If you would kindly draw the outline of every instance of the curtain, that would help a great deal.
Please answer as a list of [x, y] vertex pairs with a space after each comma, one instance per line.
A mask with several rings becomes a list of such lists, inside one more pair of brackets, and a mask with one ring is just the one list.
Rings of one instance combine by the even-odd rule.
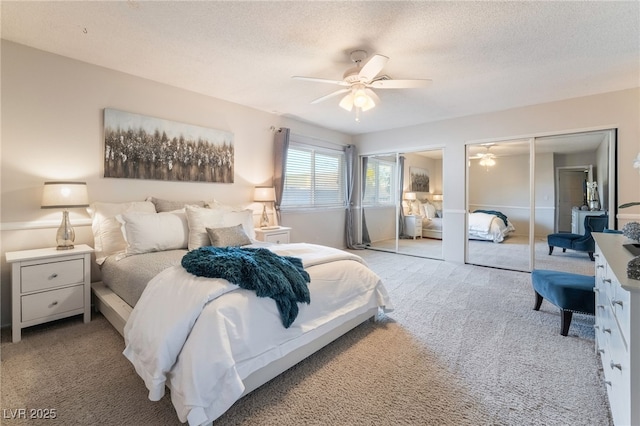
[[363, 248], [361, 244], [356, 243], [357, 238], [356, 233], [357, 231], [354, 226], [354, 217], [353, 219], [354, 210], [353, 193], [355, 177], [355, 170], [357, 165], [356, 150], [353, 145], [349, 145], [345, 148], [346, 176], [346, 221], [345, 225], [346, 247], [352, 249], [359, 249]]
[[413, 238], [405, 235], [405, 228], [404, 211], [402, 205], [403, 199], [404, 177], [404, 168], [405, 156], [398, 156], [399, 179], [398, 188], [400, 189], [398, 197], [399, 197], [399, 205], [398, 228], [398, 232], [399, 238]]
[[[367, 179], [368, 157], [363, 157], [362, 162], [362, 173], [361, 180], [362, 178], [361, 191], [362, 197], [363, 199], [366, 191]], [[364, 206], [361, 206], [362, 210], [362, 244], [366, 245], [370, 245], [371, 241], [366, 223], [365, 215]]]
[[276, 217], [276, 224], [281, 224], [281, 216], [280, 207], [283, 194], [285, 173], [289, 144], [290, 128], [280, 128], [275, 131], [274, 138], [274, 175], [273, 180], [275, 192], [275, 200], [274, 205]]

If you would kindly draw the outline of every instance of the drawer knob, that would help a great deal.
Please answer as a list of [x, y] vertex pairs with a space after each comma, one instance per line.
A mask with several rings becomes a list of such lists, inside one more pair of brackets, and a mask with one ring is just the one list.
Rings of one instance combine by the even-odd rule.
[[604, 383], [609, 386], [612, 386], [612, 382], [610, 381], [605, 381]]
[[58, 301], [53, 301], [49, 306], [50, 308], [58, 305]]
[[598, 307], [596, 308], [603, 309], [606, 307], [604, 305], [600, 304], [596, 306]]
[[56, 273], [51, 274], [48, 278], [50, 280], [54, 279], [58, 277], [58, 274]]
[[600, 348], [596, 351], [599, 353], [603, 354], [605, 353], [605, 349], [604, 348]]
[[603, 282], [608, 283], [610, 284], [612, 281], [613, 280], [606, 278], [608, 279], [603, 279]]
[[598, 268], [604, 268], [604, 265], [603, 264], [599, 264], [595, 267]]
[[604, 332], [611, 334], [611, 329], [609, 328], [604, 328], [603, 331]]
[[597, 330], [601, 329], [600, 328], [600, 326], [598, 325], [594, 325], [594, 329]]
[[611, 369], [618, 368], [616, 369], [622, 370], [621, 364], [617, 363], [614, 363], [614, 361], [611, 361], [610, 364]]
[[613, 305], [617, 305], [616, 304], [620, 306], [621, 307], [623, 307], [623, 301], [621, 300], [614, 300], [612, 301]]

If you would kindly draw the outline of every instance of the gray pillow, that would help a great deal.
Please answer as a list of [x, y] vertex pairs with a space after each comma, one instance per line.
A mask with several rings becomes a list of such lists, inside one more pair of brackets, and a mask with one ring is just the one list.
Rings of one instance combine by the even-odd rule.
[[173, 201], [160, 199], [153, 197], [146, 199], [154, 204], [157, 213], [166, 212], [171, 212], [177, 210], [183, 209], [187, 205], [195, 205], [201, 207], [205, 207], [205, 201]]
[[243, 226], [240, 224], [232, 227], [214, 228], [206, 228], [207, 233], [211, 242], [211, 246], [220, 247], [234, 246], [236, 247], [251, 244], [251, 240], [244, 231]]

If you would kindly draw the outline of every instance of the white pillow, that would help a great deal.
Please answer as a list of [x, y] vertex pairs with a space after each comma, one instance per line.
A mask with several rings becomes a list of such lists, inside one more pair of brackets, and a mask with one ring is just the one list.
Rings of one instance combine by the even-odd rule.
[[92, 219], [92, 229], [94, 237], [94, 250], [96, 257], [96, 261], [100, 266], [107, 257], [113, 254], [122, 253], [126, 250], [127, 245], [121, 230], [121, 224], [116, 218], [116, 216], [123, 213], [136, 211], [141, 212], [155, 213], [155, 205], [150, 202], [144, 201], [142, 202], [113, 203], [93, 202], [88, 209]]
[[423, 204], [425, 215], [427, 218], [432, 219], [436, 217], [436, 211], [435, 206], [428, 202]]
[[201, 247], [210, 245], [210, 240], [205, 228], [217, 228], [224, 227], [224, 210], [220, 209], [213, 209], [187, 205], [185, 208], [189, 231], [188, 244], [188, 250], [190, 251]]
[[250, 239], [255, 240], [255, 231], [253, 217], [253, 210], [249, 209], [238, 211], [224, 211], [223, 216], [223, 223], [225, 227], [229, 227], [237, 225], [242, 225], [243, 229], [246, 234]]
[[121, 214], [116, 217], [122, 224], [122, 230], [127, 243], [127, 247], [125, 251], [126, 255], [169, 250], [182, 249], [186, 249], [188, 245], [189, 230], [186, 217], [186, 213], [178, 211], [176, 212], [150, 213], [144, 212], [129, 212]]

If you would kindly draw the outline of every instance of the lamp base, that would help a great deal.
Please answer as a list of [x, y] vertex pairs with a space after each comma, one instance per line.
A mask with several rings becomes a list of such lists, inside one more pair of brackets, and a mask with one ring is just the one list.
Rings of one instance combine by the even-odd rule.
[[69, 214], [67, 210], [64, 210], [62, 222], [56, 234], [57, 250], [66, 250], [73, 249], [74, 247], [73, 243], [75, 239], [75, 232], [71, 226], [69, 218]]
[[260, 226], [261, 228], [265, 228], [269, 226], [269, 218], [266, 211], [266, 203], [263, 203], [263, 209], [260, 222]]

